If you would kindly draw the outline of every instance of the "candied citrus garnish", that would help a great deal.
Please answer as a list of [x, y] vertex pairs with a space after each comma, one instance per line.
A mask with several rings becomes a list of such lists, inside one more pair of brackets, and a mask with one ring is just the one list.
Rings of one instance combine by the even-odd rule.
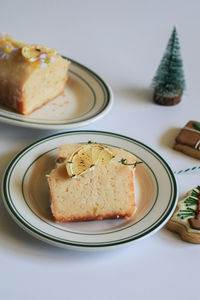
[[74, 151], [69, 158], [66, 164], [67, 172], [70, 177], [79, 175], [88, 169], [96, 165], [102, 164], [110, 161], [115, 157], [115, 153], [109, 147], [99, 144], [87, 144]]
[[57, 54], [57, 51], [53, 49], [46, 47], [38, 45], [28, 45], [24, 47], [23, 46], [21, 54], [22, 52], [22, 54], [28, 61], [33, 62], [38, 60], [39, 61], [41, 56], [47, 55], [49, 58], [49, 56], [53, 56]]

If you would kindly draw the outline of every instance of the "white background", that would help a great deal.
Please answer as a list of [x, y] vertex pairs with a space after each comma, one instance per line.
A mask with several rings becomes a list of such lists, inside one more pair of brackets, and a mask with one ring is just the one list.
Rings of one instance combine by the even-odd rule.
[[[82, 129], [104, 130], [127, 135], [144, 143], [158, 151], [168, 162], [174, 171], [198, 165], [199, 161], [172, 150], [173, 139], [188, 120], [199, 120], [200, 96], [199, 90], [200, 80], [199, 72], [200, 68], [200, 2], [195, 0], [187, 1], [170, 0], [166, 1], [122, 0], [52, 1], [0, 0], [0, 26], [1, 30], [27, 42], [42, 44], [58, 49], [61, 53], [78, 61], [92, 69], [109, 83], [113, 90], [115, 98], [114, 106], [106, 117]], [[78, 252], [65, 250], [50, 246], [33, 238], [19, 228], [11, 219], [0, 200], [0, 299], [143, 299], [199, 299], [199, 268], [200, 246], [182, 242], [178, 236], [169, 232], [164, 228], [151, 237], [136, 244], [107, 252]], [[181, 103], [176, 106], [168, 107], [158, 106], [152, 102], [151, 82], [159, 63], [174, 25], [176, 25], [179, 34], [187, 87]], [[1, 122], [0, 127], [0, 178], [9, 162], [19, 150], [40, 138], [49, 135], [54, 131], [35, 130], [6, 125]], [[199, 173], [178, 176], [180, 195], [199, 184]]]

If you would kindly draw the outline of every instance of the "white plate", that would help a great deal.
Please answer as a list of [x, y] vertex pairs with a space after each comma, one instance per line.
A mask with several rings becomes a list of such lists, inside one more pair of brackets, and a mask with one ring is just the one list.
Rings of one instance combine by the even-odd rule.
[[[139, 240], [154, 233], [165, 224], [171, 215], [176, 205], [177, 197], [177, 186], [175, 178], [170, 168], [160, 155], [145, 145], [133, 139], [120, 135], [106, 132], [94, 131], [76, 131], [56, 134], [43, 139], [27, 147], [15, 157], [6, 170], [3, 181], [2, 191], [5, 204], [10, 214], [19, 225], [28, 232], [40, 239], [55, 245], [67, 248], [84, 249], [101, 249], [110, 248]], [[101, 143], [122, 148], [136, 155], [138, 160], [144, 162], [136, 167], [136, 201], [137, 209], [135, 214], [129, 219], [80, 222], [59, 223], [54, 221], [50, 211], [49, 194], [46, 176], [54, 166], [57, 149], [58, 146], [68, 143], [86, 143], [90, 141]]]
[[0, 105], [0, 121], [20, 126], [44, 129], [63, 130], [63, 129], [67, 130], [76, 128], [87, 125], [104, 116], [111, 108], [113, 100], [112, 92], [109, 86], [95, 73], [91, 70], [77, 62], [69, 59], [71, 63], [69, 70], [69, 78], [63, 95], [58, 97], [33, 113], [29, 116], [24, 116], [9, 109], [2, 105]]

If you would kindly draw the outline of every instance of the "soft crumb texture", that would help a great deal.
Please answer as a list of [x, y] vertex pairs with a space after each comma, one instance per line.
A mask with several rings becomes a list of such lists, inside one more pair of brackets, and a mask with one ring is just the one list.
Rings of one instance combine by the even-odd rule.
[[44, 68], [36, 67], [33, 63], [23, 60], [17, 53], [11, 56], [6, 60], [0, 60], [0, 102], [24, 115], [28, 115], [35, 110], [39, 108], [62, 93], [66, 84], [68, 67], [69, 67], [69, 62], [58, 55], [56, 56], [54, 61], [50, 63]]
[[[133, 174], [133, 169], [118, 162], [122, 158], [126, 158], [130, 163], [134, 163], [136, 160], [133, 155], [121, 149], [112, 148], [116, 155], [116, 157], [114, 161], [104, 164], [98, 165], [75, 177], [71, 178], [67, 175], [65, 164], [61, 163], [55, 169], [51, 171], [48, 181], [50, 189], [51, 201], [51, 207], [53, 215], [56, 220], [65, 222], [70, 221], [75, 221], [88, 220], [124, 217], [130, 217], [135, 209]], [[73, 145], [66, 145], [59, 148], [58, 155], [58, 160], [65, 157], [81, 145], [75, 144]]]

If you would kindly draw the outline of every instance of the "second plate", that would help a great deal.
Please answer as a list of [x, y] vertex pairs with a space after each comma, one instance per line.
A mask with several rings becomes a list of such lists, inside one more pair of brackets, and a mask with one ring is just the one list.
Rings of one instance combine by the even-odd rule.
[[[174, 175], [167, 163], [156, 152], [140, 142], [124, 136], [107, 132], [95, 131], [75, 131], [71, 132], [61, 133], [43, 139], [29, 146], [16, 156], [8, 167], [4, 177], [2, 189], [5, 204], [10, 214], [19, 225], [28, 232], [42, 240], [61, 247], [77, 249], [102, 249], [111, 248], [128, 243], [137, 241], [154, 233], [165, 224], [171, 215], [175, 207], [177, 199], [177, 187]], [[137, 159], [143, 163], [138, 165], [135, 176], [136, 205], [137, 209], [130, 219], [81, 222], [58, 223], [53, 219], [50, 208], [50, 196], [46, 177], [55, 164], [57, 150], [57, 146], [69, 143], [87, 143], [89, 140], [95, 142], [122, 148], [136, 155]]]
[[69, 59], [71, 63], [69, 70], [69, 78], [65, 90], [65, 95], [60, 96], [45, 105], [40, 109], [39, 109], [28, 116], [24, 116], [9, 109], [2, 105], [0, 105], [0, 121], [11, 124], [25, 127], [40, 128], [38, 129], [67, 130], [84, 126], [89, 124], [104, 116], [110, 109], [113, 101], [112, 92], [109, 86], [94, 72], [83, 65], [71, 59]]

